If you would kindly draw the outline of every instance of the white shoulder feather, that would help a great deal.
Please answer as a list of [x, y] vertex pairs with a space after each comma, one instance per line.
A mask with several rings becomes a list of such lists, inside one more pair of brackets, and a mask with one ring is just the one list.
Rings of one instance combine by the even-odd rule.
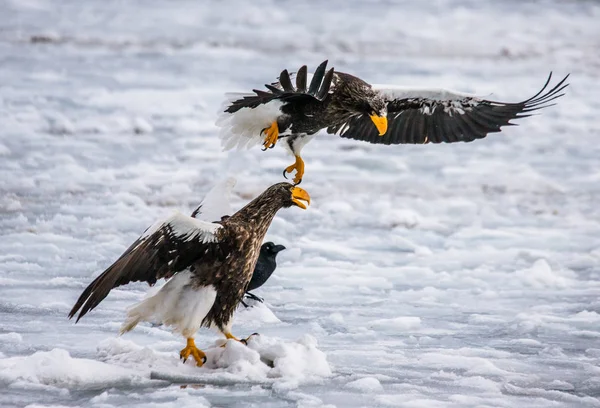
[[373, 84], [372, 89], [377, 91], [388, 100], [413, 99], [426, 99], [440, 101], [446, 101], [461, 100], [467, 98], [478, 100], [479, 98], [477, 95], [440, 88], [414, 87], [408, 87], [392, 85], [377, 84]]

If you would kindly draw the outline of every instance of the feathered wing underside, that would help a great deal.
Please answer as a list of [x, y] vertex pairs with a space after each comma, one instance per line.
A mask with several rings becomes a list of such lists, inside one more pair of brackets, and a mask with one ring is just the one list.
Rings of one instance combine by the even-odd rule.
[[239, 149], [252, 147], [261, 143], [263, 139], [261, 132], [277, 120], [282, 113], [281, 106], [296, 103], [302, 104], [311, 101], [321, 101], [329, 94], [334, 76], [334, 68], [326, 70], [327, 61], [323, 61], [317, 68], [311, 77], [307, 72], [307, 66], [302, 66], [295, 75], [291, 75], [287, 70], [282, 71], [279, 77], [279, 81], [273, 84], [265, 84], [266, 90], [253, 90], [254, 94], [233, 94], [229, 96], [216, 123], [221, 128], [220, 135], [223, 147], [227, 150], [235, 147]]
[[224, 258], [226, 254], [226, 249], [222, 242], [222, 226], [218, 224], [199, 220], [180, 213], [176, 213], [167, 219], [152, 226], [109, 267], [86, 288], [79, 298], [69, 314], [70, 319], [80, 310], [77, 321], [101, 302], [113, 288], [135, 281], [144, 281], [152, 285], [159, 279], [171, 277], [176, 273], [186, 269], [195, 262], [203, 258], [212, 257]]
[[482, 99], [466, 94], [440, 89], [416, 90], [376, 86], [372, 87], [388, 101], [388, 128], [385, 135], [379, 136], [378, 132], [369, 117], [360, 115], [354, 116], [344, 123], [329, 127], [326, 131], [348, 138], [379, 144], [408, 144], [468, 142], [486, 137], [488, 133], [500, 132], [502, 126], [514, 125], [511, 120], [531, 116], [532, 112], [552, 105], [552, 101], [564, 95], [562, 91], [568, 86], [566, 82], [568, 75], [552, 87], [548, 87], [553, 74], [550, 74], [543, 88], [534, 96], [524, 101], [516, 103], [507, 103]]
[[219, 182], [208, 192], [203, 200], [197, 208], [192, 212], [192, 217], [201, 220], [209, 222], [220, 221], [222, 216], [231, 215], [233, 212], [230, 201], [232, 191], [236, 183], [236, 178], [230, 177]]

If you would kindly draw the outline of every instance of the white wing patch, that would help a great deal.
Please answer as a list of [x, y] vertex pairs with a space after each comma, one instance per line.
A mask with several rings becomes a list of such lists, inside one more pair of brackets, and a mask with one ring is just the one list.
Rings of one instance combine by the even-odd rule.
[[229, 150], [233, 148], [241, 149], [248, 148], [259, 145], [263, 142], [264, 138], [261, 134], [262, 130], [269, 127], [282, 113], [280, 109], [283, 104], [280, 100], [275, 99], [265, 104], [261, 104], [255, 108], [243, 108], [233, 113], [224, 112], [228, 105], [232, 102], [246, 95], [253, 95], [251, 94], [227, 94], [227, 98], [217, 120], [216, 125], [221, 128], [220, 132], [221, 144], [224, 150]]
[[222, 226], [219, 224], [215, 224], [211, 221], [219, 221], [223, 215], [228, 215], [233, 213], [230, 203], [230, 195], [232, 190], [236, 183], [236, 178], [230, 177], [223, 180], [212, 188], [205, 197], [197, 211], [201, 209], [196, 218], [185, 215], [179, 212], [176, 212], [168, 218], [157, 221], [145, 230], [138, 239], [138, 243], [132, 250], [136, 249], [152, 235], [163, 228], [169, 228], [172, 234], [177, 238], [187, 241], [198, 237], [202, 237], [202, 242], [217, 242], [215, 233]]
[[403, 99], [428, 99], [440, 101], [445, 101], [462, 100], [466, 98], [477, 100], [480, 98], [477, 95], [461, 92], [440, 88], [419, 88], [399, 86], [393, 85], [373, 84], [372, 89], [377, 91], [388, 100]]
[[389, 101], [397, 100], [418, 101], [422, 105], [419, 111], [425, 115], [432, 115], [438, 109], [442, 109], [451, 116], [454, 114], [464, 114], [482, 101], [477, 95], [439, 88], [418, 88], [376, 84], [371, 87]]
[[219, 182], [210, 190], [194, 213], [194, 218], [204, 221], [212, 222], [221, 220], [221, 216], [234, 214], [230, 201], [232, 191], [236, 183], [236, 178], [230, 177]]
[[216, 232], [221, 228], [222, 225], [196, 219], [178, 212], [176, 212], [164, 222], [163, 227], [159, 228], [160, 229], [165, 227], [171, 230], [173, 236], [180, 240], [187, 241], [196, 239], [204, 243], [217, 242]]
[[167, 219], [158, 221], [144, 231], [144, 232], [138, 239], [138, 244], [130, 251], [134, 251], [152, 235], [158, 231], [164, 229], [169, 231], [173, 238], [185, 241], [189, 241], [193, 239], [197, 239], [204, 243], [217, 242], [216, 232], [221, 228], [220, 224], [204, 221], [185, 215], [179, 212], [176, 212]]

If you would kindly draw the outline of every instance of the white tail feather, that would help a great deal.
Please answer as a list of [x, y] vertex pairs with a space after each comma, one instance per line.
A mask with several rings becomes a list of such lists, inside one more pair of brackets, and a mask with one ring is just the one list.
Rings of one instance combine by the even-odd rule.
[[243, 108], [233, 113], [224, 112], [228, 105], [235, 100], [249, 94], [227, 94], [228, 99], [223, 106], [216, 122], [216, 125], [221, 128], [220, 133], [221, 143], [224, 150], [229, 150], [233, 148], [241, 149], [248, 148], [261, 144], [264, 138], [261, 134], [262, 130], [269, 127], [282, 113], [280, 109], [283, 104], [280, 100], [273, 100], [265, 104], [261, 104], [255, 108]]
[[159, 322], [171, 327], [177, 332], [186, 337], [193, 337], [214, 303], [216, 292], [214, 286], [194, 287], [191, 282], [192, 274], [188, 270], [177, 274], [173, 277], [156, 293], [130, 308], [127, 313], [127, 318], [121, 327], [120, 333], [122, 334], [131, 330], [141, 321]]

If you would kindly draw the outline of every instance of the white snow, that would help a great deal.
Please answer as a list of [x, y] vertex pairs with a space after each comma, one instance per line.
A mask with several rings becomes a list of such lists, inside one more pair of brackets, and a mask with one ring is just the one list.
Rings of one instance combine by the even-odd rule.
[[100, 389], [130, 385], [144, 381], [137, 372], [122, 367], [110, 365], [102, 362], [92, 360], [72, 358], [66, 350], [56, 348], [47, 352], [36, 352], [28, 356], [12, 357], [0, 360], [0, 383], [6, 386], [21, 387], [40, 385], [70, 389]]
[[[600, 390], [600, 217], [599, 70], [600, 6], [599, 2], [439, 0], [432, 2], [391, 1], [211, 2], [184, 1], [64, 2], [11, 0], [0, 4], [0, 274], [0, 406], [5, 407], [276, 407], [599, 407]], [[221, 349], [222, 338], [210, 330], [199, 330], [195, 343], [211, 357], [205, 368], [179, 362], [178, 354], [186, 342], [166, 327], [143, 323], [122, 337], [116, 337], [128, 307], [143, 299], [148, 287], [140, 282], [116, 289], [77, 325], [65, 317], [82, 290], [151, 224], [176, 210], [189, 216], [218, 179], [237, 178], [231, 206], [238, 209], [270, 185], [282, 181], [281, 172], [291, 161], [282, 149], [223, 152], [215, 120], [226, 91], [250, 92], [275, 79], [281, 70], [316, 65], [327, 58], [334, 68], [376, 83], [456, 89], [492, 100], [517, 101], [536, 92], [551, 70], [557, 79], [570, 72], [571, 85], [556, 105], [474, 143], [414, 146], [377, 146], [320, 134], [302, 150], [307, 169], [302, 184], [313, 200], [308, 210], [285, 209], [275, 219], [266, 239], [286, 246], [269, 281], [254, 293], [266, 301], [238, 311], [231, 331], [240, 338], [258, 332], [247, 347], [231, 342]]]
[[383, 387], [378, 379], [371, 377], [366, 377], [354, 381], [348, 382], [345, 387], [355, 390], [366, 393], [372, 393], [379, 392], [383, 391]]

